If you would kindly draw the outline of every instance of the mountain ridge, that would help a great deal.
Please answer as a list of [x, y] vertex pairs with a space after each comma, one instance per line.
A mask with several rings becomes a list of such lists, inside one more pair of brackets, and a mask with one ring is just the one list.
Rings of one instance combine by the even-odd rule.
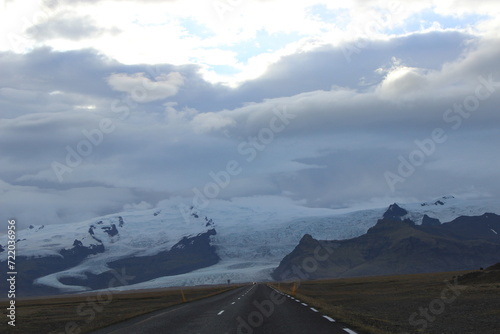
[[307, 279], [314, 279], [362, 276], [418, 273], [475, 269], [493, 264], [500, 260], [500, 236], [496, 233], [500, 228], [500, 216], [493, 213], [485, 213], [480, 216], [460, 216], [450, 222], [437, 225], [439, 221], [427, 216], [419, 226], [406, 217], [408, 212], [393, 203], [387, 210], [381, 219], [363, 235], [355, 238], [343, 240], [316, 240], [309, 236], [302, 239], [295, 249], [283, 259], [272, 274], [274, 280], [290, 279], [291, 268], [295, 268], [295, 272], [311, 259], [315, 259], [315, 252], [321, 243], [334, 243], [339, 246], [326, 258], [318, 262], [316, 270], [307, 272]]
[[[305, 207], [300, 203], [280, 197], [267, 196], [255, 198], [237, 198], [230, 200], [214, 200], [206, 207], [199, 209], [189, 205], [189, 199], [174, 199], [162, 202], [154, 209], [122, 212], [75, 223], [39, 226], [33, 224], [28, 228], [17, 231], [17, 255], [21, 260], [25, 257], [31, 259], [31, 263], [20, 275], [20, 284], [30, 289], [34, 284], [39, 294], [80, 292], [103, 287], [110, 274], [121, 271], [125, 262], [130, 261], [130, 275], [138, 278], [113, 288], [120, 290], [159, 288], [167, 286], [189, 286], [211, 284], [223, 284], [227, 282], [270, 281], [272, 273], [283, 258], [295, 248], [306, 233], [316, 239], [339, 240], [351, 239], [366, 234], [386, 212], [388, 207], [358, 210], [314, 208]], [[397, 205], [408, 212], [400, 218], [413, 220], [416, 225], [428, 226], [426, 215], [444, 221], [466, 214], [480, 215], [500, 208], [496, 200], [441, 198], [442, 205], [429, 205], [421, 206], [421, 202]], [[162, 267], [156, 263], [168, 261], [164, 257], [183, 240], [193, 240], [199, 235], [204, 247], [192, 249], [200, 266], [186, 266], [184, 270], [176, 271], [171, 267], [152, 275], [138, 269], [142, 260], [151, 267]], [[78, 260], [57, 268], [53, 268], [53, 263], [72, 257]], [[0, 249], [0, 262], [6, 260], [6, 252]], [[6, 244], [6, 236], [0, 236], [0, 247]], [[205, 257], [197, 256], [203, 253]]]

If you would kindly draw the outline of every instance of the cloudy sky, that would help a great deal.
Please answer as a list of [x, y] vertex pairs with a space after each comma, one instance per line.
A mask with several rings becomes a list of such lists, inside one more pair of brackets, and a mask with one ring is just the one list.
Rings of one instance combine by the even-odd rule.
[[331, 208], [385, 206], [393, 201], [424, 200], [451, 194], [466, 196], [499, 196], [500, 88], [500, 3], [495, 0], [427, 0], [391, 2], [374, 0], [317, 1], [245, 0], [131, 0], [89, 1], [49, 0], [27, 5], [25, 0], [5, 0], [0, 2], [0, 219], [16, 218], [21, 226], [70, 222], [124, 210], [153, 207], [160, 201], [178, 195], [204, 206], [214, 199], [264, 195], [284, 196], [310, 206]]

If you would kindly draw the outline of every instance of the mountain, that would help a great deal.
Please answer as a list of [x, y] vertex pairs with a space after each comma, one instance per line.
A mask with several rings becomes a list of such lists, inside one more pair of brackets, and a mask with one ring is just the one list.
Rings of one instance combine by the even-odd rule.
[[[310, 208], [286, 198], [271, 196], [236, 198], [230, 200], [212, 200], [208, 203], [194, 204], [192, 198], [173, 198], [159, 203], [155, 209], [121, 212], [79, 222], [60, 224], [31, 225], [27, 228], [16, 230], [17, 249], [18, 292], [25, 295], [78, 292], [109, 287], [111, 281], [117, 290], [156, 288], [168, 286], [190, 286], [231, 282], [266, 281], [285, 256], [293, 251], [304, 235], [308, 234], [314, 239], [341, 240], [352, 239], [366, 234], [386, 212], [388, 208], [344, 209]], [[430, 228], [438, 221], [448, 221], [464, 215], [480, 215], [486, 212], [500, 211], [499, 201], [493, 199], [439, 198], [443, 204], [422, 206], [420, 202], [394, 205], [391, 215], [403, 219], [410, 219]], [[0, 266], [6, 267], [7, 251], [2, 251], [7, 244], [7, 235], [0, 237]], [[0, 279], [6, 278], [4, 270], [0, 275]], [[471, 231], [485, 234], [487, 231]], [[126, 279], [118, 280], [117, 275]]]
[[500, 229], [500, 216], [492, 213], [486, 213], [480, 216], [461, 216], [447, 223], [440, 224], [438, 219], [424, 215], [421, 226], [406, 217], [409, 212], [393, 203], [387, 210], [381, 219], [362, 236], [345, 240], [319, 241], [306, 234], [294, 250], [283, 259], [272, 275], [275, 280], [308, 279], [418, 273], [474, 269], [487, 266], [500, 260], [500, 237], [497, 233]]
[[215, 251], [215, 247], [210, 243], [210, 237], [216, 234], [215, 229], [211, 229], [206, 232], [194, 236], [184, 237], [169, 250], [162, 251], [154, 255], [128, 257], [106, 263], [110, 270], [99, 274], [86, 273], [84, 277], [63, 277], [58, 280], [63, 284], [73, 286], [86, 286], [92, 289], [103, 289], [108, 287], [110, 281], [115, 277], [116, 273], [123, 271], [127, 276], [126, 284], [133, 284], [147, 281], [164, 276], [176, 275], [186, 273], [216, 264], [219, 260], [219, 258]]
[[[96, 220], [73, 224], [40, 226], [36, 227], [32, 225], [26, 230], [17, 232], [19, 237], [16, 243], [17, 256], [16, 260], [17, 282], [19, 295], [31, 295], [52, 294], [62, 292], [73, 292], [108, 288], [110, 282], [118, 272], [127, 276], [127, 284], [139, 283], [163, 276], [181, 274], [216, 264], [219, 258], [211, 241], [216, 232], [214, 222], [206, 217], [201, 217], [192, 209], [190, 224], [183, 224], [180, 212], [177, 217], [170, 212], [154, 211], [107, 216]], [[172, 224], [172, 220], [182, 223]]]
[[398, 205], [395, 203], [391, 205], [390, 205], [386, 212], [383, 214], [383, 218], [389, 220], [398, 220], [407, 215], [408, 211], [402, 208]]

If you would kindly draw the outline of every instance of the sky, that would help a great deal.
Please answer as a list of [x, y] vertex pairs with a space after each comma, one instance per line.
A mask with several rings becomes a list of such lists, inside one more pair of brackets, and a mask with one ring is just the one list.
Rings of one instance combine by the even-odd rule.
[[500, 197], [498, 146], [500, 142], [500, 4], [497, 0], [469, 1], [464, 0], [368, 1], [195, 0], [98, 0], [86, 1], [50, 0], [34, 2], [3, 0], [0, 6], [0, 220], [15, 218], [21, 226], [74, 222], [120, 211], [152, 208], [165, 198], [182, 197], [200, 208], [209, 205], [211, 200], [256, 196], [284, 197], [310, 207], [341, 208], [382, 207], [394, 202], [427, 200], [450, 194], [465, 197]]

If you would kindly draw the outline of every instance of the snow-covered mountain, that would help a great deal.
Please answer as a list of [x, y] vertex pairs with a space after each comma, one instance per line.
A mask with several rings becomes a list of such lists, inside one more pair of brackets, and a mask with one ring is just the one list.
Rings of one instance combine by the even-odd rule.
[[[356, 211], [304, 207], [288, 198], [270, 197], [237, 198], [230, 201], [213, 200], [204, 208], [191, 207], [188, 199], [177, 198], [162, 202], [155, 209], [114, 214], [77, 223], [40, 226], [34, 226], [17, 232], [17, 256], [25, 261], [39, 262], [44, 269], [32, 276], [36, 287], [50, 289], [45, 291], [76, 292], [103, 287], [99, 280], [110, 279], [105, 274], [111, 269], [127, 271], [127, 263], [134, 263], [131, 276], [139, 277], [118, 289], [132, 289], [205, 284], [232, 282], [242, 282], [271, 279], [270, 275], [285, 255], [291, 252], [305, 234], [321, 239], [347, 239], [362, 235], [382, 217], [388, 207]], [[480, 215], [486, 212], [500, 213], [500, 203], [495, 199], [462, 199], [451, 197], [445, 197], [425, 203], [397, 203], [408, 211], [408, 217], [419, 224], [425, 215], [446, 222], [463, 215]], [[189, 266], [170, 265], [166, 268], [157, 264], [169, 260], [187, 258], [197, 260]], [[55, 265], [46, 266], [47, 259], [60, 259]], [[0, 245], [6, 245], [6, 235], [0, 238]], [[7, 256], [4, 250], [0, 255], [1, 261], [5, 261]]]
[[[449, 222], [440, 223], [439, 219], [424, 215], [419, 225], [408, 218], [410, 212], [396, 204], [391, 204], [381, 219], [362, 236], [350, 239], [338, 240], [318, 240], [306, 234], [293, 251], [283, 258], [278, 268], [273, 272], [272, 277], [277, 280], [318, 279], [364, 276], [413, 274], [446, 271], [471, 270], [490, 266], [500, 261], [500, 236], [497, 231], [500, 231], [500, 215], [490, 212], [474, 216], [460, 216]], [[444, 199], [436, 201], [433, 205], [445, 205]], [[321, 250], [328, 255], [321, 257]]]

